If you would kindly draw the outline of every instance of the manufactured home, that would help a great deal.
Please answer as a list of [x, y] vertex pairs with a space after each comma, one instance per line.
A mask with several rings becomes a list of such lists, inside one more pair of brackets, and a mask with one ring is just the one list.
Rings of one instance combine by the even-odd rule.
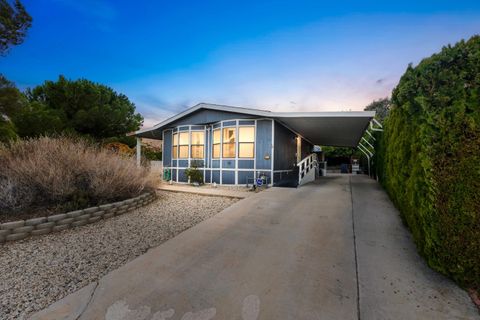
[[141, 138], [157, 139], [162, 140], [163, 167], [168, 170], [172, 180], [176, 182], [188, 182], [184, 170], [194, 166], [203, 172], [204, 182], [231, 185], [243, 185], [254, 181], [261, 177], [268, 185], [281, 186], [295, 186], [311, 179], [313, 168], [319, 163], [316, 154], [317, 146], [336, 146], [357, 147], [364, 133], [376, 113], [372, 111], [346, 112], [273, 112], [264, 110], [200, 103], [152, 127], [139, 130], [135, 134], [139, 143]]

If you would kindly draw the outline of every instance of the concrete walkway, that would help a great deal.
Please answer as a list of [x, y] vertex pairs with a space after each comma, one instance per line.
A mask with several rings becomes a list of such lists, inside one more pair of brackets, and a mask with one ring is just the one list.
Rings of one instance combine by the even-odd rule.
[[157, 189], [166, 191], [196, 194], [202, 195], [213, 196], [227, 197], [241, 199], [248, 197], [256, 193], [251, 191], [245, 187], [236, 187], [232, 188], [224, 187], [223, 186], [214, 188], [213, 186], [209, 185], [205, 185], [197, 187], [185, 184], [178, 184], [178, 183], [170, 185], [170, 184], [162, 183]]
[[240, 201], [214, 217], [186, 231], [102, 278], [98, 284], [92, 284], [60, 301], [37, 315], [33, 319], [61, 319], [70, 314], [71, 319], [144, 320], [177, 319], [187, 320], [230, 319], [421, 319], [477, 319], [478, 314], [467, 294], [450, 281], [430, 270], [416, 252], [408, 232], [403, 226], [396, 211], [376, 182], [363, 176], [335, 176], [328, 177], [298, 189], [272, 188]]

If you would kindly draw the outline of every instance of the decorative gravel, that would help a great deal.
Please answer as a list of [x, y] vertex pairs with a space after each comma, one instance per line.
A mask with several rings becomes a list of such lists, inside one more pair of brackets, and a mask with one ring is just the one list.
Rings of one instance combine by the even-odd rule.
[[147, 206], [125, 214], [82, 227], [51, 234], [0, 245], [0, 319], [25, 319], [34, 312], [42, 309], [54, 302], [94, 281], [138, 256], [146, 252], [149, 248], [157, 246], [181, 232], [216, 214], [237, 201], [236, 199], [186, 194], [162, 191], [158, 200]]

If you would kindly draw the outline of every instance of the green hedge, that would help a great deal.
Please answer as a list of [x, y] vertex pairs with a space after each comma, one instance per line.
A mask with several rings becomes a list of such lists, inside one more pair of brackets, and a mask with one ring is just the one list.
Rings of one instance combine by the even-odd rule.
[[400, 211], [403, 219], [411, 231], [420, 253], [424, 256], [431, 267], [451, 277], [464, 287], [480, 289], [480, 36], [475, 36], [467, 41], [462, 41], [453, 46], [444, 47], [441, 52], [425, 59], [416, 67], [409, 66], [392, 95], [392, 109], [384, 124], [384, 131], [377, 140], [376, 171], [381, 182]]

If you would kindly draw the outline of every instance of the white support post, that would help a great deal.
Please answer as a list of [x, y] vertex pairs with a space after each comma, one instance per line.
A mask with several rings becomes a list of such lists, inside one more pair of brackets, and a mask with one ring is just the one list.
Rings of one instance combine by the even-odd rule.
[[373, 149], [375, 149], [373, 145], [367, 140], [363, 137], [360, 139], [364, 141]]
[[375, 141], [376, 140], [374, 136], [368, 131], [368, 130], [367, 128], [366, 133]]
[[368, 170], [368, 174], [370, 178], [371, 177], [370, 166], [370, 161], [371, 155], [373, 158], [373, 153], [372, 155], [368, 149], [366, 149], [361, 143], [358, 145], [358, 149], [367, 157]]
[[137, 137], [136, 140], [136, 162], [138, 167], [140, 167], [141, 163], [141, 138]]

